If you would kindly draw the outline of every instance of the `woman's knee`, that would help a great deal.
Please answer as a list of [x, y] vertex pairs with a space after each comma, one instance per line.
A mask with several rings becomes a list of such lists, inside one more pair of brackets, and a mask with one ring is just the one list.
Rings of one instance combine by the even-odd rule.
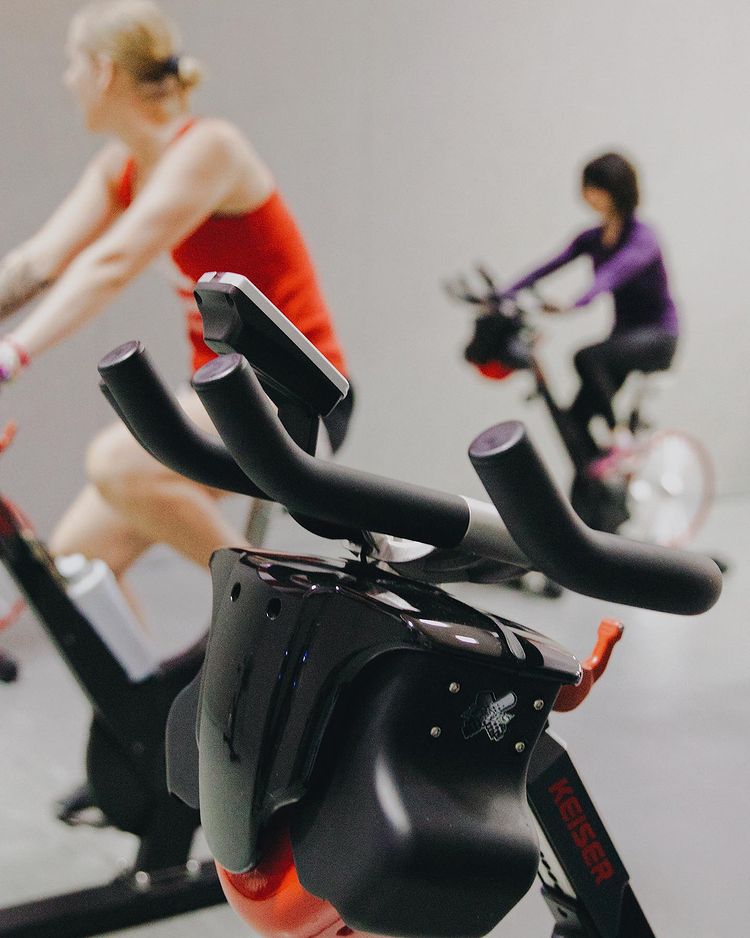
[[646, 366], [643, 370], [649, 372], [667, 370], [671, 367], [677, 348], [677, 337], [669, 335], [662, 335], [654, 339], [644, 357], [646, 362]]
[[106, 429], [93, 440], [87, 450], [85, 460], [85, 470], [88, 479], [108, 502], [116, 502], [144, 484], [148, 477], [158, 471], [158, 463], [154, 462], [153, 467], [149, 464], [150, 457], [143, 451], [124, 427], [115, 425]]
[[127, 516], [135, 504], [140, 510], [149, 505], [156, 505], [167, 489], [171, 500], [188, 494], [194, 498], [193, 489], [198, 490], [214, 501], [226, 494], [218, 489], [212, 489], [189, 480], [163, 465], [143, 450], [126, 429], [115, 425], [102, 432], [90, 445], [86, 454], [85, 464], [87, 478], [109, 505], [123, 512]]

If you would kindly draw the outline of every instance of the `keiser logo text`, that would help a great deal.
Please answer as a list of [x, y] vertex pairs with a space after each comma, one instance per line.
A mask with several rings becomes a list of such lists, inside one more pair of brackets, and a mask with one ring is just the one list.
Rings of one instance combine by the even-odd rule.
[[614, 869], [585, 814], [567, 779], [562, 777], [548, 788], [548, 792], [552, 795], [563, 822], [571, 834], [572, 839], [578, 850], [585, 864], [593, 876], [597, 886], [614, 876]]

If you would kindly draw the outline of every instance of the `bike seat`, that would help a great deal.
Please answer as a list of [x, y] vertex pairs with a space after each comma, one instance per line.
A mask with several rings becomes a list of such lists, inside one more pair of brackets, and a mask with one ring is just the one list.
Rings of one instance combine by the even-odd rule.
[[200, 690], [194, 684], [177, 699], [168, 728], [168, 778], [170, 789], [189, 803], [198, 800], [210, 849], [220, 865], [237, 874], [255, 867], [261, 857], [263, 835], [279, 810], [290, 805], [290, 834], [300, 883], [313, 894], [329, 900], [351, 927], [402, 935], [485, 935], [530, 888], [538, 866], [538, 844], [525, 793], [527, 762], [561, 684], [579, 681], [579, 663], [556, 643], [497, 616], [480, 613], [436, 589], [395, 576], [373, 563], [325, 561], [227, 549], [213, 554], [214, 614]]

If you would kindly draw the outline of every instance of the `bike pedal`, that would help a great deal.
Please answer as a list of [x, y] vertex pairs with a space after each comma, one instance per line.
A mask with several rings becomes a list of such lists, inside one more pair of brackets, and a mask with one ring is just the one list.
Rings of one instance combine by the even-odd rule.
[[55, 815], [58, 820], [71, 827], [84, 826], [99, 828], [110, 826], [108, 819], [94, 801], [93, 794], [89, 785], [85, 782], [67, 796], [57, 802]]
[[68, 826], [75, 827], [103, 828], [111, 826], [110, 822], [99, 808], [93, 806], [79, 811], [56, 814], [58, 819]]

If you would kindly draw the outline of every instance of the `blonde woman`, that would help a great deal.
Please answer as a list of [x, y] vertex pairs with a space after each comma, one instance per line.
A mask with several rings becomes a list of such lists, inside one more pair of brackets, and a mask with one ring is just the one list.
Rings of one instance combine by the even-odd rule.
[[[164, 251], [171, 255], [187, 323], [194, 370], [214, 355], [202, 342], [200, 318], [192, 298], [193, 283], [206, 270], [228, 270], [244, 274], [278, 305], [341, 371], [347, 370], [303, 240], [277, 189], [270, 171], [238, 129], [224, 120], [190, 115], [190, 93], [202, 77], [197, 62], [183, 55], [174, 27], [151, 0], [107, 0], [84, 7], [73, 19], [69, 31], [65, 80], [80, 108], [88, 131], [113, 137], [89, 163], [76, 186], [39, 232], [7, 256], [0, 265], [0, 316], [4, 318], [38, 297], [34, 310], [0, 340], [0, 382], [14, 379], [28, 364], [96, 316], [122, 288]], [[216, 510], [219, 494], [168, 471], [144, 452], [119, 423], [102, 432], [91, 444], [85, 461], [89, 482], [58, 525], [50, 544], [53, 554], [80, 553], [105, 560], [118, 579], [150, 545], [163, 541], [203, 566], [217, 547], [244, 542]], [[180, 401], [192, 418], [206, 427], [207, 418], [192, 392], [184, 392]], [[328, 431], [334, 445], [342, 440], [348, 414], [338, 415]]]

